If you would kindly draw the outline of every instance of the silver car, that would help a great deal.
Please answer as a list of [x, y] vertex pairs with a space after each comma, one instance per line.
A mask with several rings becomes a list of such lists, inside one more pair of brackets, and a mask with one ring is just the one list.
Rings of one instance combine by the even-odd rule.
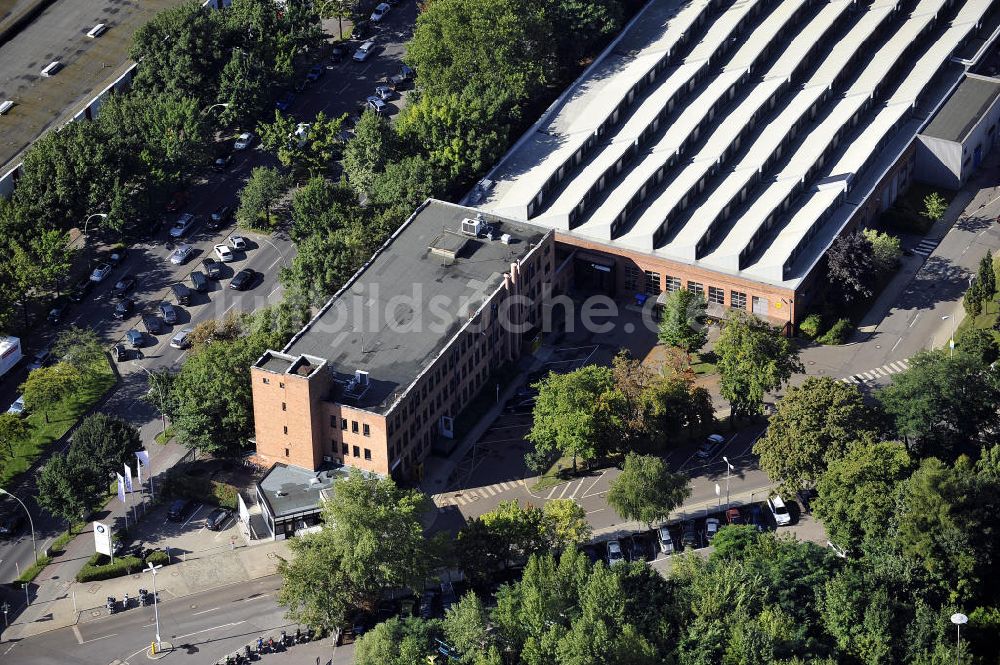
[[193, 252], [194, 249], [190, 244], [182, 243], [178, 245], [170, 256], [170, 262], [175, 265], [180, 265], [186, 262]]
[[355, 52], [353, 55], [353, 60], [359, 62], [364, 62], [372, 55], [375, 49], [375, 43], [373, 40], [369, 40], [361, 45]]
[[172, 337], [170, 344], [171, 347], [181, 349], [187, 348], [190, 344], [190, 335], [192, 332], [192, 328], [184, 328]]

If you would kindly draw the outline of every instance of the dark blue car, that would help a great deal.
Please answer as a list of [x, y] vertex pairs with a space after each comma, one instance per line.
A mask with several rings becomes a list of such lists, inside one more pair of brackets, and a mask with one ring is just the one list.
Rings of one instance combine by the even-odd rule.
[[295, 94], [291, 92], [287, 92], [278, 100], [275, 105], [278, 110], [285, 112], [289, 109], [294, 102], [296, 98]]

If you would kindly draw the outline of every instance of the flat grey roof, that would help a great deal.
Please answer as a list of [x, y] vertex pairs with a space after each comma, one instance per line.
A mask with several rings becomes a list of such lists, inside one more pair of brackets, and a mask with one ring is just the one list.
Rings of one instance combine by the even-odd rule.
[[311, 471], [277, 462], [258, 483], [260, 494], [268, 504], [271, 514], [276, 518], [312, 511], [319, 508], [324, 491], [329, 490], [337, 480], [347, 476], [348, 470], [341, 466], [333, 466], [315, 471]]
[[[24, 150], [48, 128], [67, 122], [82, 109], [83, 105], [124, 72], [131, 64], [128, 53], [134, 31], [163, 9], [181, 4], [183, 0], [144, 0], [140, 2], [123, 2], [119, 0], [58, 0], [0, 49], [0, 101], [11, 100], [16, 104], [0, 121], [0, 175], [6, 173]], [[64, 68], [49, 79], [39, 73], [48, 63], [59, 60]], [[109, 28], [100, 38], [92, 39], [85, 36], [98, 23], [105, 23]], [[24, 3], [19, 0], [12, 9], [17, 12]]]
[[1000, 80], [992, 78], [970, 74], [962, 82], [951, 97], [939, 111], [921, 134], [931, 137], [954, 142], [960, 142], [965, 138], [985, 112], [993, 105], [1000, 93]]
[[550, 232], [533, 225], [515, 222], [492, 215], [482, 216], [500, 234], [510, 234], [510, 244], [482, 237], [468, 237], [454, 260], [432, 253], [430, 248], [446, 231], [460, 232], [463, 219], [475, 219], [477, 210], [429, 199], [415, 214], [293, 340], [282, 351], [289, 356], [304, 354], [326, 359], [336, 380], [346, 384], [358, 369], [369, 373], [369, 387], [362, 393], [333, 395], [338, 402], [381, 413], [392, 404], [394, 395], [403, 393], [477, 310], [501, 285], [512, 264], [524, 256]]

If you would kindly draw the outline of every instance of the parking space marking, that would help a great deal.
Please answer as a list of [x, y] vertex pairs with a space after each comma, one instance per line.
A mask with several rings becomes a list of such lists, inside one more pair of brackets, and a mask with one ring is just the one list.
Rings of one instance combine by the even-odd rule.
[[181, 526], [181, 528], [185, 527], [197, 514], [204, 507], [202, 503], [195, 509], [189, 517]]
[[[586, 498], [592, 495], [590, 493], [596, 485], [604, 476], [607, 472], [606, 468], [593, 482], [584, 493], [581, 498]], [[597, 494], [601, 494], [604, 492], [600, 492]]]
[[575, 490], [572, 493], [569, 498], [571, 499], [575, 499], [580, 490], [583, 486], [587, 478], [581, 478], [581, 479]]

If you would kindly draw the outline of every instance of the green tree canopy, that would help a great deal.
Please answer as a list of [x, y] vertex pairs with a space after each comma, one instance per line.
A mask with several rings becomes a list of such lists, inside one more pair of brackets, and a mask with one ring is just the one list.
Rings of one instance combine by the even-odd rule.
[[365, 111], [354, 128], [354, 135], [344, 149], [343, 167], [349, 183], [359, 196], [371, 197], [376, 182], [389, 164], [397, 160], [399, 149], [398, 140], [388, 120], [375, 112]]
[[863, 236], [871, 246], [874, 263], [877, 270], [884, 274], [890, 272], [895, 269], [902, 254], [900, 239], [887, 233], [868, 228], [862, 231]]
[[239, 206], [236, 213], [239, 223], [250, 228], [272, 228], [275, 223], [271, 215], [272, 211], [284, 194], [288, 184], [287, 179], [276, 169], [268, 167], [255, 167], [251, 172], [248, 181], [239, 194]]
[[15, 454], [14, 448], [30, 437], [31, 432], [31, 428], [27, 421], [18, 415], [4, 412], [6, 413], [0, 413], [0, 453], [12, 459]]
[[670, 472], [664, 461], [660, 457], [630, 453], [626, 457], [621, 473], [611, 481], [607, 497], [608, 504], [620, 515], [626, 519], [643, 522], [651, 527], [653, 523], [662, 521], [668, 518], [671, 511], [680, 506], [691, 493], [690, 480], [686, 475]]
[[683, 349], [689, 353], [694, 352], [703, 347], [708, 338], [706, 315], [707, 302], [701, 294], [684, 289], [679, 289], [670, 293], [666, 299], [658, 329], [658, 338], [660, 342]]
[[587, 521], [585, 509], [572, 499], [554, 499], [546, 502], [542, 510], [549, 542], [552, 548], [558, 551], [583, 544], [589, 540], [593, 530]]
[[101, 413], [95, 413], [84, 417], [74, 431], [71, 442], [71, 450], [87, 460], [105, 483], [114, 478], [116, 473], [123, 473], [123, 465], [127, 463], [134, 472], [136, 464], [135, 452], [142, 450], [143, 446], [138, 429], [132, 424], [117, 417]]
[[97, 507], [100, 501], [106, 494], [108, 485], [93, 460], [82, 453], [71, 448], [69, 452], [53, 454], [37, 475], [37, 500], [40, 507], [52, 514], [60, 517], [71, 524], [87, 517], [91, 510]]
[[808, 377], [802, 385], [789, 388], [783, 399], [778, 402], [776, 413], [771, 416], [765, 434], [754, 443], [754, 451], [759, 457], [761, 466], [771, 478], [779, 483], [781, 491], [790, 494], [801, 488], [813, 486], [829, 465], [844, 455], [856, 442], [874, 440], [877, 436], [877, 415], [864, 402], [864, 398], [856, 386], [825, 377]]
[[775, 328], [758, 318], [743, 311], [733, 310], [727, 317], [714, 349], [718, 359], [717, 365], [720, 375], [720, 393], [730, 404], [734, 416], [754, 415], [761, 412], [765, 395], [769, 392], [776, 390], [786, 383], [793, 373], [802, 371], [802, 366], [798, 358], [798, 352], [791, 340], [782, 336]]
[[45, 422], [49, 422], [49, 413], [52, 408], [68, 395], [79, 385], [81, 377], [79, 372], [71, 365], [61, 362], [51, 366], [38, 368], [29, 373], [28, 377], [20, 386], [26, 407], [33, 411], [40, 411], [44, 414]]

